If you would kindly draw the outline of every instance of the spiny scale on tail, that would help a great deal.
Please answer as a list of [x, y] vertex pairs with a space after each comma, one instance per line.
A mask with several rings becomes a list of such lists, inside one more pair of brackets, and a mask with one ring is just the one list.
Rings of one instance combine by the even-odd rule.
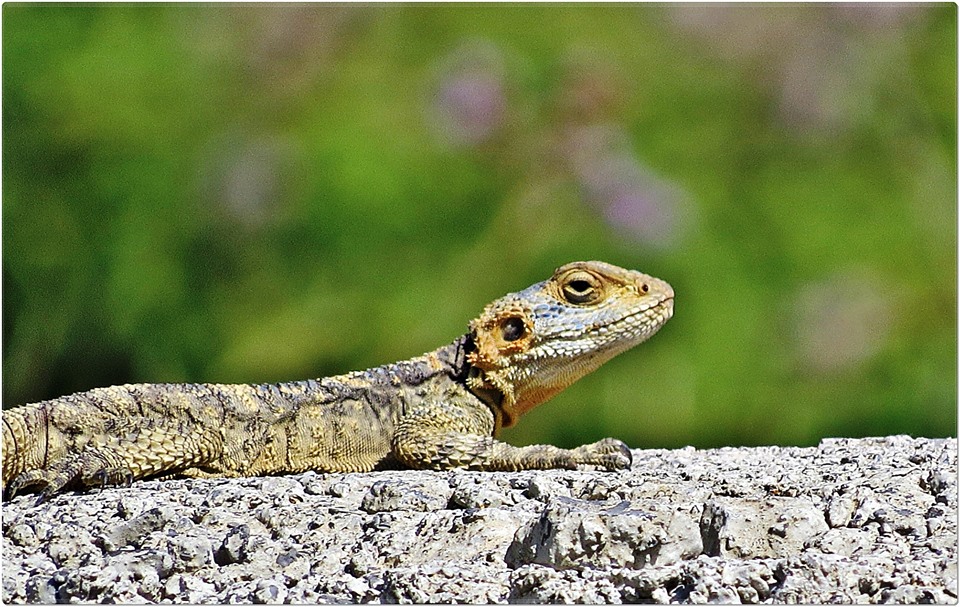
[[551, 278], [492, 302], [455, 342], [413, 359], [334, 377], [276, 384], [138, 384], [96, 389], [3, 411], [3, 482], [6, 497], [27, 489], [38, 491], [43, 498], [69, 487], [81, 488], [130, 482], [140, 478], [176, 474], [195, 477], [264, 475], [306, 471], [361, 471], [400, 466], [434, 469], [516, 470], [597, 466], [611, 470], [629, 467], [632, 455], [624, 443], [610, 438], [570, 450], [543, 444], [518, 448], [494, 439], [497, 432], [616, 355], [650, 338], [673, 314], [674, 290], [664, 281], [602, 262], [573, 262], [557, 269]]

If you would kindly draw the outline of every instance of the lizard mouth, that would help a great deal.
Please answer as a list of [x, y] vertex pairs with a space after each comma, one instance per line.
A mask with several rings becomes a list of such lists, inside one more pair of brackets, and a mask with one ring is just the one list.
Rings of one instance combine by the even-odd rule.
[[657, 303], [653, 308], [658, 309], [665, 309], [667, 312], [667, 319], [671, 318], [673, 314], [674, 310], [674, 297], [670, 296], [672, 297], [667, 297]]
[[674, 310], [674, 297], [666, 295], [631, 313], [605, 322], [596, 322], [582, 326], [573, 336], [569, 332], [552, 335], [542, 343], [525, 352], [522, 356], [534, 359], [599, 360], [597, 366], [608, 358], [631, 348], [647, 340], [659, 331], [666, 322], [672, 318]]
[[598, 332], [602, 331], [609, 332], [611, 328], [629, 325], [640, 328], [643, 335], [649, 337], [672, 317], [674, 312], [674, 299], [671, 295], [665, 297], [645, 307], [605, 325], [599, 325], [593, 328]]

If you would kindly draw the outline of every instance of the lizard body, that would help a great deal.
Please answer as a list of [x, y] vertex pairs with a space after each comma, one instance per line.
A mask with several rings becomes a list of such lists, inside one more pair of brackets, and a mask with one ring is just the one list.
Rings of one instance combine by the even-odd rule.
[[673, 288], [657, 278], [601, 262], [574, 262], [557, 269], [551, 278], [490, 303], [465, 334], [446, 346], [412, 359], [333, 377], [275, 384], [135, 384], [96, 389], [3, 411], [2, 481], [8, 497], [27, 488], [41, 492], [41, 498], [70, 487], [88, 487], [167, 475], [232, 477], [313, 471], [362, 471], [399, 466], [434, 469], [514, 470], [575, 467], [584, 464], [619, 470], [631, 465], [630, 451], [622, 442], [610, 438], [569, 450], [546, 445], [517, 447], [495, 440], [496, 432], [616, 355], [648, 339], [673, 315]]

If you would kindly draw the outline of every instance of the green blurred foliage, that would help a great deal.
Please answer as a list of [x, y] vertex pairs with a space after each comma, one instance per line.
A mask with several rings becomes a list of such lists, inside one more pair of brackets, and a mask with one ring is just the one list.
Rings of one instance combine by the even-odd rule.
[[644, 270], [672, 282], [678, 294], [676, 316], [655, 338], [578, 383], [505, 434], [513, 443], [548, 442], [570, 446], [613, 434], [636, 446], [810, 444], [831, 435], [957, 435], [957, 5], [151, 5], [4, 4], [3, 8], [3, 405], [10, 406], [104, 385], [128, 382], [267, 382], [328, 375], [413, 356], [453, 340], [489, 300], [544, 278], [562, 262], [594, 258]]

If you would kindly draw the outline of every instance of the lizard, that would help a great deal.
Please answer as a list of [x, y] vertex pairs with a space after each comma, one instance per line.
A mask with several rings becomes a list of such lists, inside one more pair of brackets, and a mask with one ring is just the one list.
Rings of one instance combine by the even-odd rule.
[[589, 465], [608, 470], [628, 469], [633, 462], [629, 447], [612, 437], [568, 450], [550, 445], [514, 446], [496, 439], [499, 429], [511, 426], [522, 416], [615, 356], [650, 338], [674, 315], [674, 289], [663, 280], [603, 262], [587, 261], [564, 264], [547, 280], [493, 301], [469, 324], [468, 331], [449, 344], [409, 360], [331, 377], [270, 384], [130, 384], [94, 389], [3, 411], [2, 478], [6, 498], [27, 490], [39, 493], [39, 501], [64, 490], [127, 484], [141, 478], [253, 476], [305, 472], [360, 472], [392, 468], [448, 470], [458, 468], [486, 471], [567, 468]]

